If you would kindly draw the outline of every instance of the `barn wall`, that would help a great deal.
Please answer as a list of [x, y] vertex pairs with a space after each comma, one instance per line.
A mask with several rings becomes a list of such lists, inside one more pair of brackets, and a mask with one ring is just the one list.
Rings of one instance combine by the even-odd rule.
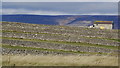
[[94, 23], [96, 29], [97, 28], [104, 27], [106, 29], [112, 29], [112, 24], [97, 24], [99, 25], [95, 24]]

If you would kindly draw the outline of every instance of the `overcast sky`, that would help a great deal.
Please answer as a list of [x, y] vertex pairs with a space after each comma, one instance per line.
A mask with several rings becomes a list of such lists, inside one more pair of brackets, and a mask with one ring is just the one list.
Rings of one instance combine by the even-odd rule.
[[120, 0], [2, 0], [0, 1], [7, 2], [116, 2], [120, 1]]
[[[31, 14], [46, 15], [116, 15], [118, 12], [118, 3], [117, 3], [118, 0], [115, 1], [117, 2], [7, 2], [8, 1], [19, 1], [17, 0], [4, 0], [5, 2], [2, 3], [2, 13], [5, 14]], [[114, 0], [103, 0], [105, 1], [112, 1]], [[43, 1], [47, 1], [49, 0], [45, 0]], [[72, 1], [74, 0], [70, 0], [68, 1]], [[18, 0], [21, 1], [23, 0]], [[26, 0], [23, 1], [28, 1]], [[29, 0], [29, 1], [31, 1], [32, 0]], [[94, 1], [96, 0], [91, 0]], [[82, 1], [84, 0], [80, 0]], [[89, 0], [85, 0], [87, 1]], [[102, 0], [100, 0], [102, 1], [104, 1]]]

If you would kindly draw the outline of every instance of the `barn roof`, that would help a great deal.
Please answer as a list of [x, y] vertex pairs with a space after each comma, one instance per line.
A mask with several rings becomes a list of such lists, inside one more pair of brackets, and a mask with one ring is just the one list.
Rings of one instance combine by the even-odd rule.
[[94, 24], [113, 24], [113, 21], [95, 21]]

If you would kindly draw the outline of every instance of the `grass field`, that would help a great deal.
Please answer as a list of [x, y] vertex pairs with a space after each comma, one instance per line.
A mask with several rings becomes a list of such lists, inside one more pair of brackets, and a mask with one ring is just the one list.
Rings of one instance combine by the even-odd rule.
[[118, 37], [118, 31], [116, 30], [104, 30], [92, 28], [73, 27], [63, 26], [44, 25], [32, 24], [21, 23], [11, 22], [4, 22], [6, 23], [2, 23], [2, 29], [0, 32], [2, 32], [2, 37], [1, 35], [0, 39], [2, 39], [2, 44], [0, 44], [0, 47], [2, 47], [2, 56], [0, 56], [2, 63], [0, 63], [4, 66], [118, 66], [118, 49], [120, 40]]
[[60, 56], [44, 55], [45, 56], [39, 55], [41, 56], [29, 55], [23, 56], [17, 55], [11, 56], [13, 55], [3, 55], [2, 57], [3, 61], [2, 59], [3, 66], [14, 66], [12, 65], [19, 66], [118, 66], [118, 57], [108, 56]]

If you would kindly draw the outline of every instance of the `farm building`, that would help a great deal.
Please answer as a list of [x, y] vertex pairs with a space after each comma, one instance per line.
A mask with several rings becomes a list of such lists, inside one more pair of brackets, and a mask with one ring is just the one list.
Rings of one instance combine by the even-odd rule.
[[94, 21], [94, 24], [91, 26], [95, 28], [106, 29], [112, 29], [113, 27], [113, 21]]

